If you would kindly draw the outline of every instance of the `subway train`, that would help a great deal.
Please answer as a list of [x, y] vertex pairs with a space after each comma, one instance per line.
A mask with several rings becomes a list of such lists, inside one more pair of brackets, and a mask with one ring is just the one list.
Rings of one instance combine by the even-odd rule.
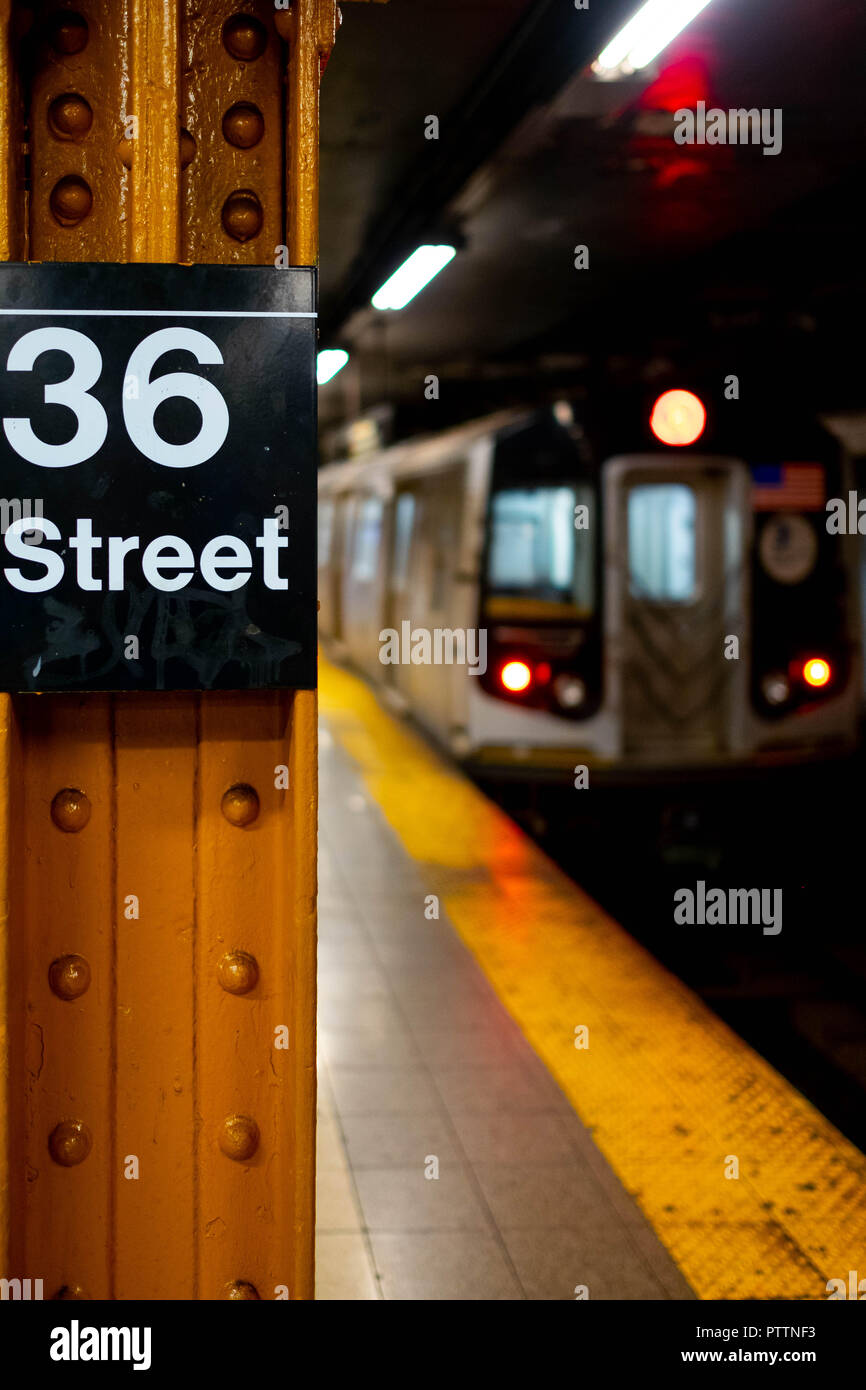
[[408, 713], [457, 759], [479, 775], [532, 782], [586, 775], [606, 783], [734, 776], [779, 766], [841, 759], [856, 747], [859, 720], [860, 640], [857, 538], [828, 528], [828, 501], [847, 498], [852, 475], [842, 442], [814, 417], [798, 418], [783, 394], [751, 409], [722, 381], [660, 384], [510, 411], [320, 469], [318, 549], [321, 635], [325, 650], [361, 669], [392, 706]]

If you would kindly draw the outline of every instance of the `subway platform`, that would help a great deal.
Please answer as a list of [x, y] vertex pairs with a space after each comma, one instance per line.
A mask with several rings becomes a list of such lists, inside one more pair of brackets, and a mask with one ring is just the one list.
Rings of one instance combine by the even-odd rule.
[[865, 1158], [826, 1119], [566, 877], [497, 809], [408, 724], [393, 717], [360, 679], [322, 660], [319, 947], [319, 1146], [316, 1291], [318, 1299], [549, 1300], [825, 1299], [827, 1281], [861, 1265], [866, 1227]]

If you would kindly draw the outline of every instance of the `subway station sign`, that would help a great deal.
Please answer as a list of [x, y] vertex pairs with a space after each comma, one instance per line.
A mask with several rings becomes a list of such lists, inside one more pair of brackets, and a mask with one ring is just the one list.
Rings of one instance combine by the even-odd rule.
[[13, 691], [311, 688], [316, 680], [315, 276], [313, 270], [218, 266], [0, 264], [0, 688]]

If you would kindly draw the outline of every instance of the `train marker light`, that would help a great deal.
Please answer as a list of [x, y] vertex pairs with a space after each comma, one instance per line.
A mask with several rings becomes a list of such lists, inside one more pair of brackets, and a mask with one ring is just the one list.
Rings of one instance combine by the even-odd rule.
[[342, 349], [326, 349], [319, 352], [317, 358], [317, 385], [323, 386], [333, 379], [347, 364], [349, 360], [349, 353]]
[[829, 662], [822, 658], [808, 658], [802, 667], [802, 674], [806, 684], [813, 688], [822, 688], [830, 682], [832, 671]]
[[789, 680], [783, 672], [774, 671], [764, 676], [761, 682], [761, 691], [768, 704], [775, 707], [782, 706], [789, 698], [791, 693]]
[[647, 0], [634, 16], [612, 39], [592, 66], [594, 72], [606, 79], [630, 74], [646, 66], [709, 4], [711, 0]]
[[398, 310], [403, 308], [456, 256], [456, 249], [449, 245], [424, 245], [419, 247], [373, 296], [371, 303], [377, 310]]
[[654, 435], [664, 444], [681, 447], [692, 444], [703, 433], [706, 422], [706, 411], [700, 399], [691, 392], [683, 390], [670, 390], [663, 393], [656, 401], [651, 414], [650, 425]]
[[586, 694], [586, 687], [584, 683], [579, 677], [568, 674], [562, 674], [555, 679], [553, 686], [554, 694], [560, 706], [566, 709], [575, 709], [585, 702]]
[[521, 693], [527, 690], [532, 682], [532, 670], [526, 662], [518, 660], [512, 660], [505, 663], [500, 672], [500, 680], [503, 687], [511, 693]]

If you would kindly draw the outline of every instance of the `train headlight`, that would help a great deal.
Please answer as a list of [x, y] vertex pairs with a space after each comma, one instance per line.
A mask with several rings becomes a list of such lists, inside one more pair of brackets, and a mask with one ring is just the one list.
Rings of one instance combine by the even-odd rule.
[[670, 390], [665, 392], [656, 400], [651, 415], [650, 424], [653, 434], [664, 444], [681, 447], [694, 443], [703, 432], [706, 424], [706, 411], [702, 402], [694, 393], [684, 390]]
[[500, 680], [502, 685], [507, 691], [517, 694], [525, 692], [532, 682], [532, 670], [526, 662], [518, 660], [512, 660], [505, 663], [500, 672]]
[[816, 689], [822, 688], [829, 684], [832, 674], [831, 666], [827, 660], [819, 657], [810, 657], [804, 664], [802, 670], [802, 676], [807, 685]]
[[553, 683], [553, 693], [560, 706], [567, 709], [576, 709], [583, 703], [586, 697], [586, 686], [581, 679], [573, 675], [562, 674], [558, 676]]
[[764, 676], [761, 681], [761, 691], [764, 698], [769, 705], [776, 707], [781, 706], [790, 698], [791, 690], [790, 683], [787, 676], [781, 672], [773, 672]]

